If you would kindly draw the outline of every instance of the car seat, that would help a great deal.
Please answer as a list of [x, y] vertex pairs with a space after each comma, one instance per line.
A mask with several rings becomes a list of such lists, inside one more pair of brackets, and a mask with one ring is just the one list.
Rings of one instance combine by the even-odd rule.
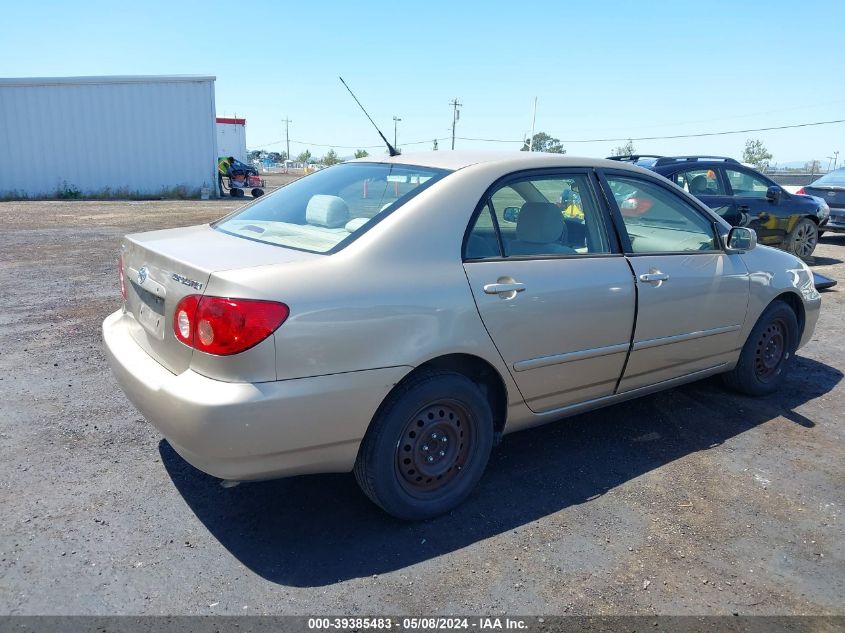
[[707, 185], [707, 178], [703, 175], [697, 175], [689, 182], [689, 192], [694, 195], [706, 195], [711, 193]]
[[566, 241], [566, 224], [559, 208], [552, 203], [544, 202], [526, 202], [521, 208], [517, 221], [516, 232], [516, 239], [509, 242], [507, 246], [508, 255], [531, 255], [576, 253], [574, 249], [563, 245], [560, 241]]

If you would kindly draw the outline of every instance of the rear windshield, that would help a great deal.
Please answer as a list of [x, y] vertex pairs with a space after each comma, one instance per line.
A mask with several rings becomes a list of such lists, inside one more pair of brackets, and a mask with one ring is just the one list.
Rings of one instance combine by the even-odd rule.
[[845, 168], [841, 168], [833, 171], [813, 182], [811, 186], [845, 186]]
[[217, 229], [233, 235], [270, 244], [318, 253], [337, 252], [380, 218], [397, 209], [418, 193], [449, 173], [445, 170], [404, 165], [376, 163], [346, 163], [331, 167], [295, 181], [213, 225]]

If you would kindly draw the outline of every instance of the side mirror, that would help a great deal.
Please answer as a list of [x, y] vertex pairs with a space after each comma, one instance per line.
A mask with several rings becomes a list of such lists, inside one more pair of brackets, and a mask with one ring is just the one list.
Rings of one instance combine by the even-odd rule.
[[726, 236], [725, 241], [726, 250], [730, 253], [743, 253], [751, 250], [755, 248], [757, 244], [757, 236], [755, 230], [745, 227], [733, 227]]
[[766, 192], [766, 199], [776, 204], [779, 200], [781, 195], [781, 189], [776, 186], [769, 186]]
[[512, 223], [516, 223], [521, 210], [520, 207], [512, 206], [504, 208], [503, 215], [504, 220]]

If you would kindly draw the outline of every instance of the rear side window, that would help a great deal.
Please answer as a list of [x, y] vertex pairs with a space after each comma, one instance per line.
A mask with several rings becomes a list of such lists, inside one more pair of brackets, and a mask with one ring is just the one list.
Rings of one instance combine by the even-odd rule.
[[511, 181], [497, 188], [489, 195], [468, 236], [464, 254], [465, 259], [481, 259], [489, 257], [568, 256], [611, 253], [611, 249], [601, 212], [586, 174], [559, 174], [527, 177]]
[[675, 183], [686, 191], [695, 196], [707, 196], [726, 195], [716, 171], [712, 169], [696, 169], [677, 173], [671, 178]]
[[449, 173], [445, 170], [397, 164], [371, 163], [346, 163], [320, 171], [296, 181], [267, 196], [213, 225], [217, 229], [233, 235], [270, 244], [318, 253], [336, 252], [366, 230], [376, 219], [396, 210], [421, 191]]

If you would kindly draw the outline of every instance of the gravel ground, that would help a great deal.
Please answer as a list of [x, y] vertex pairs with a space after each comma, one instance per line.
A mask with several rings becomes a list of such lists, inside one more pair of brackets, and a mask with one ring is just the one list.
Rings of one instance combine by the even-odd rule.
[[842, 380], [845, 363], [845, 237], [827, 236], [817, 250], [818, 270], [840, 280], [840, 287], [825, 293], [821, 319], [812, 343], [802, 350], [784, 389], [777, 396], [758, 400], [731, 395], [709, 380], [508, 437], [495, 452], [484, 480], [470, 501], [448, 516], [418, 525], [390, 520], [359, 493], [351, 475], [313, 476], [227, 488], [183, 462], [127, 401], [108, 372], [102, 348], [99, 323], [118, 306], [116, 251], [120, 235], [132, 231], [200, 223], [222, 215], [240, 204], [229, 200], [201, 202], [32, 202], [0, 204], [0, 411], [0, 614], [402, 614], [460, 613], [515, 614], [845, 614], [845, 537], [842, 512], [845, 501], [845, 391]]

